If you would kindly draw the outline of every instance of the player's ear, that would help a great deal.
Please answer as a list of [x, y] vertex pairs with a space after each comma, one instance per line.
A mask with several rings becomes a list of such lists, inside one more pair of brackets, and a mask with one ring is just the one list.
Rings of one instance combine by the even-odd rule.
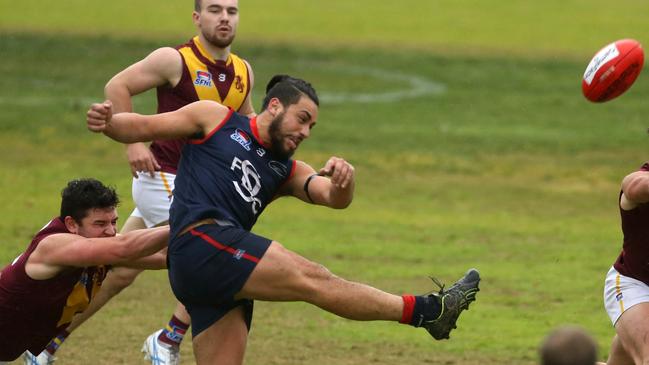
[[198, 27], [200, 24], [200, 15], [197, 11], [193, 11], [192, 14], [192, 20], [194, 24], [194, 25]]
[[71, 216], [66, 216], [64, 219], [64, 223], [68, 231], [70, 231], [72, 233], [76, 234], [78, 233], [79, 225]]
[[272, 98], [269, 102], [267, 109], [272, 116], [275, 117], [281, 114], [283, 110], [283, 106], [279, 99], [277, 98]]

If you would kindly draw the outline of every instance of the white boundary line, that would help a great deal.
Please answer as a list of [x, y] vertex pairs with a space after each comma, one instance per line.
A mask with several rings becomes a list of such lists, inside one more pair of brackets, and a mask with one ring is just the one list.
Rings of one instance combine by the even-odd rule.
[[[329, 69], [339, 74], [366, 75], [378, 80], [402, 83], [406, 83], [408, 87], [384, 92], [354, 93], [321, 91], [317, 93], [324, 104], [365, 103], [389, 103], [429, 95], [441, 95], [445, 93], [447, 89], [445, 84], [433, 81], [417, 75], [415, 75], [375, 68], [368, 68], [345, 65], [334, 64], [330, 65], [321, 63], [314, 66], [324, 70]], [[312, 68], [314, 64], [310, 63], [304, 67]]]
[[[390, 103], [430, 95], [443, 95], [447, 89], [444, 84], [427, 79], [421, 76], [375, 68], [367, 68], [336, 64], [313, 63], [305, 64], [303, 68], [311, 68], [316, 67], [322, 70], [329, 70], [339, 75], [368, 76], [377, 80], [407, 84], [401, 88], [383, 92], [379, 91], [363, 93], [324, 91], [318, 93], [320, 99], [324, 105], [354, 103], [364, 104], [373, 103]], [[35, 96], [31, 97], [0, 98], [0, 105], [11, 105], [27, 107], [32, 107], [42, 105], [48, 105], [60, 103], [66, 105], [75, 105], [80, 104], [85, 107], [94, 102], [99, 102], [101, 98], [96, 99], [80, 96]]]

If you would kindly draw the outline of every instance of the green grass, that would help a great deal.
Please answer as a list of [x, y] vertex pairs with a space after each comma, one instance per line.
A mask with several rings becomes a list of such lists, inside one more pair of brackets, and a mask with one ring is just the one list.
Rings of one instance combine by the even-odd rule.
[[[303, 303], [258, 303], [246, 360], [248, 364], [385, 364], [404, 363], [491, 364], [534, 364], [537, 344], [552, 327], [567, 323], [579, 324], [596, 336], [604, 360], [613, 332], [602, 305], [603, 277], [622, 246], [616, 200], [621, 178], [646, 160], [647, 76], [642, 74], [628, 94], [602, 106], [589, 103], [580, 94], [580, 79], [588, 59], [603, 43], [625, 36], [648, 40], [642, 17], [649, 10], [644, 2], [627, 0], [618, 5], [636, 10], [605, 18], [603, 2], [570, 2], [451, 1], [423, 2], [403, 8], [383, 2], [330, 2], [325, 9], [310, 3], [283, 0], [270, 7], [259, 1], [241, 1], [243, 21], [234, 51], [252, 62], [256, 74], [255, 105], [258, 109], [266, 80], [275, 73], [291, 73], [312, 81], [324, 99], [317, 128], [296, 156], [318, 167], [331, 155], [344, 156], [356, 166], [357, 192], [353, 205], [342, 212], [304, 205], [293, 199], [280, 200], [270, 207], [254, 230], [330, 268], [334, 273], [397, 293], [418, 293], [430, 290], [429, 273], [450, 283], [472, 265], [480, 269], [484, 278], [477, 304], [461, 318], [451, 341], [433, 343], [425, 332], [389, 323], [361, 323], [342, 320]], [[0, 67], [0, 164], [6, 172], [0, 182], [3, 218], [0, 222], [0, 264], [18, 255], [36, 231], [58, 211], [60, 189], [73, 177], [94, 176], [117, 187], [124, 200], [119, 212], [124, 219], [131, 210], [129, 173], [122, 146], [86, 131], [84, 115], [89, 103], [102, 98], [102, 87], [111, 75], [155, 48], [183, 41], [193, 33], [184, 5], [154, 6], [150, 0], [142, 1], [141, 9], [155, 9], [157, 16], [146, 16], [117, 0], [105, 7], [90, 10], [84, 2], [69, 0], [50, 12], [33, 2], [15, 4], [0, 0], [0, 47], [3, 57]], [[59, 364], [137, 364], [141, 340], [167, 320], [175, 304], [163, 272], [147, 272], [72, 337], [59, 352]], [[389, 102], [336, 102], [338, 95], [369, 95], [376, 98], [391, 90], [409, 90], [412, 81], [443, 86], [443, 90]], [[136, 98], [137, 111], [153, 112], [155, 96], [148, 94]], [[193, 362], [189, 341], [183, 347], [184, 364]]]
[[[645, 14], [649, 13], [649, 3], [642, 0], [618, 0], [614, 6], [604, 0], [548, 0], [543, 2], [527, 0], [416, 0], [401, 4], [387, 1], [359, 0], [355, 1], [335, 0], [325, 2], [293, 0], [274, 0], [271, 4], [264, 0], [243, 0], [239, 3], [242, 15], [238, 43], [256, 44], [281, 43], [294, 47], [298, 45], [338, 46], [387, 49], [397, 53], [406, 49], [433, 50], [437, 52], [450, 52], [504, 55], [517, 54], [544, 54], [550, 57], [563, 57], [567, 55], [591, 55], [603, 45], [618, 38], [634, 37], [646, 41], [649, 37]], [[46, 34], [59, 33], [107, 34], [154, 39], [185, 39], [195, 32], [191, 22], [192, 0], [161, 3], [155, 0], [139, 0], [136, 5], [130, 0], [114, 0], [107, 4], [98, 4], [81, 0], [69, 0], [53, 3], [0, 0], [0, 30], [19, 31], [40, 31]]]

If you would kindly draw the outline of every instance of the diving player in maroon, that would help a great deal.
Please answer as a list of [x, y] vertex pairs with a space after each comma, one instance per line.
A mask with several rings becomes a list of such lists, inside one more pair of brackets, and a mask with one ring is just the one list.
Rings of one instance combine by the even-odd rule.
[[277, 197], [292, 196], [305, 202], [337, 209], [346, 208], [352, 202], [355, 186], [354, 167], [341, 157], [332, 157], [317, 171], [307, 163], [290, 159], [293, 154], [310, 135], [318, 117], [319, 103], [315, 90], [306, 81], [278, 74], [268, 84], [262, 112], [255, 118], [247, 118], [213, 101], [199, 101], [172, 112], [153, 115], [120, 113], [113, 116], [110, 101], [92, 105], [87, 114], [87, 124], [90, 131], [101, 132], [122, 143], [160, 139], [191, 138], [183, 150], [170, 215], [171, 233], [168, 254], [170, 283], [175, 295], [186, 307], [191, 316], [193, 349], [197, 364], [241, 364], [244, 357], [254, 300], [307, 302], [344, 318], [367, 321], [378, 320], [398, 322], [424, 328], [437, 340], [447, 339], [459, 316], [475, 299], [480, 279], [478, 271], [473, 269], [447, 290], [428, 295], [394, 295], [364, 284], [348, 281], [331, 273], [325, 268], [283, 247], [279, 242], [254, 234], [250, 230], [265, 207]]
[[619, 198], [619, 207], [623, 237], [623, 244], [622, 251], [616, 261], [607, 274], [605, 283], [604, 296], [605, 307], [616, 332], [607, 363], [611, 365], [622, 365], [645, 364], [649, 363], [649, 299], [649, 163], [645, 163], [640, 169], [626, 176], [622, 182], [622, 187]]
[[156, 269], [166, 268], [165, 255], [157, 252], [167, 245], [168, 227], [135, 231], [116, 237], [117, 207], [119, 200], [114, 190], [93, 179], [72, 180], [63, 191], [60, 215], [52, 220], [36, 234], [28, 248], [10, 264], [0, 271], [0, 332], [6, 334], [0, 342], [0, 362], [15, 360], [25, 351], [38, 355], [59, 331], [65, 330], [75, 315], [85, 310], [91, 300], [100, 289], [106, 274], [107, 265], [120, 265]]

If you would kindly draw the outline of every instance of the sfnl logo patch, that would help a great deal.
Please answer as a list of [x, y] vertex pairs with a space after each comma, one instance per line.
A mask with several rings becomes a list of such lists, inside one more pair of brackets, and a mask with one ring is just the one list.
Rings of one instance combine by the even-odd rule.
[[251, 145], [252, 143], [250, 137], [243, 131], [239, 129], [236, 129], [235, 132], [230, 135], [230, 138], [235, 141], [239, 143], [245, 150], [250, 151], [251, 149]]
[[197, 70], [196, 73], [196, 77], [194, 81], [194, 84], [198, 86], [202, 86], [211, 87], [212, 83], [212, 76], [210, 72], [201, 70]]

